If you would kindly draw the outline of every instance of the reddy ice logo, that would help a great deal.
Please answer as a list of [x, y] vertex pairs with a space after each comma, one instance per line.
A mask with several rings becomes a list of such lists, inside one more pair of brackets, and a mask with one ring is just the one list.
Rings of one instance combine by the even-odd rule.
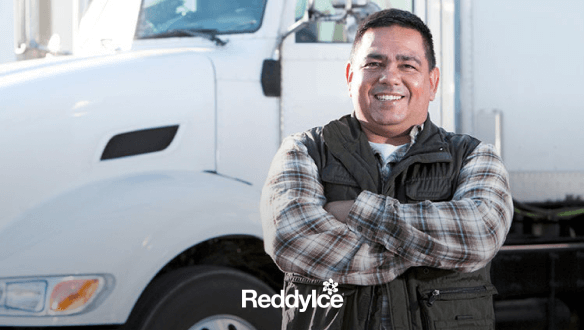
[[328, 292], [329, 295], [332, 295], [333, 292], [337, 292], [338, 290], [337, 285], [338, 287], [338, 283], [333, 281], [332, 279], [329, 279], [329, 281], [325, 281], [323, 284], [324, 288], [324, 291]]
[[299, 311], [304, 312], [310, 305], [313, 309], [317, 307], [324, 308], [332, 307], [335, 308], [340, 308], [343, 304], [343, 298], [341, 294], [332, 294], [338, 291], [338, 283], [333, 281], [331, 278], [323, 283], [325, 293], [318, 295], [316, 290], [312, 290], [311, 294], [307, 296], [300, 295], [297, 290], [292, 294], [285, 295], [284, 290], [280, 290], [280, 294], [276, 294], [270, 297], [269, 295], [263, 294], [258, 297], [256, 290], [242, 290], [242, 308], [247, 308], [247, 303], [250, 302], [252, 308], [270, 308], [268, 307], [282, 308], [285, 306], [289, 308], [300, 308]]

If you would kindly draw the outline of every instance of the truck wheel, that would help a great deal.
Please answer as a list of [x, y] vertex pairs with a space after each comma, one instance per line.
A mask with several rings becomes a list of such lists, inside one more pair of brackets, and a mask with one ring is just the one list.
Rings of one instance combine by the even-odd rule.
[[173, 271], [162, 276], [154, 281], [143, 294], [136, 305], [125, 328], [129, 329], [152, 330], [271, 330], [281, 328], [281, 310], [277, 308], [253, 308], [249, 302], [246, 307], [242, 309], [242, 290], [255, 290], [258, 297], [263, 294], [271, 296], [275, 293], [270, 287], [253, 276], [237, 270], [224, 267], [206, 266], [196, 266]]

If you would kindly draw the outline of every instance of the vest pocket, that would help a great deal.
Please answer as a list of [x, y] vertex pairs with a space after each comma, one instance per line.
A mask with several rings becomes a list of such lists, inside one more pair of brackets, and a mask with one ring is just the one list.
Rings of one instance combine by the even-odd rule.
[[335, 293], [343, 297], [342, 307], [336, 308], [331, 306], [323, 307], [313, 304], [312, 300], [317, 299], [322, 295], [329, 295], [325, 291], [321, 280], [310, 279], [296, 274], [286, 273], [284, 281], [284, 292], [286, 297], [291, 296], [301, 297], [305, 302], [307, 298], [312, 299], [309, 304], [298, 304], [298, 306], [283, 305], [283, 330], [330, 330], [379, 329], [380, 314], [374, 312], [381, 307], [376, 305], [378, 294], [374, 286], [338, 285]]
[[354, 179], [341, 164], [334, 164], [327, 165], [321, 173], [321, 179], [324, 187], [325, 195], [327, 202], [343, 200], [353, 200], [357, 198], [361, 190], [358, 183]]
[[348, 171], [345, 167], [340, 164], [330, 162], [321, 172], [321, 180], [324, 182], [340, 185], [355, 187], [360, 187], [356, 180]]
[[427, 200], [436, 201], [449, 200], [452, 194], [452, 180], [449, 178], [440, 177], [436, 178], [422, 178], [406, 181], [405, 186], [405, 191], [407, 198], [411, 201], [422, 201]]
[[425, 330], [465, 329], [474, 330], [490, 330], [494, 329], [494, 315], [492, 301], [492, 295], [497, 293], [495, 287], [489, 284], [480, 286], [468, 287], [444, 288], [426, 289], [418, 288], [418, 292], [420, 299], [421, 314]]

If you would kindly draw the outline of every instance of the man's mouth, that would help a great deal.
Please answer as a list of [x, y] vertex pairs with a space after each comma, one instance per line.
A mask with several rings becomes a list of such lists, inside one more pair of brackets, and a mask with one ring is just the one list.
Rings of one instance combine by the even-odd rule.
[[375, 98], [380, 101], [394, 101], [402, 99], [405, 96], [397, 95], [379, 94], [374, 96], [376, 97]]

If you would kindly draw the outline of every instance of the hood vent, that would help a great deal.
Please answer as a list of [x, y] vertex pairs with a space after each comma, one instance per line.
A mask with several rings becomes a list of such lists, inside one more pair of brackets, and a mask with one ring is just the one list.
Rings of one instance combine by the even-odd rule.
[[171, 126], [168, 126], [134, 131], [123, 133], [113, 136], [107, 144], [101, 156], [101, 160], [107, 160], [161, 151], [167, 148], [173, 140], [178, 130], [179, 125], [175, 125]]

